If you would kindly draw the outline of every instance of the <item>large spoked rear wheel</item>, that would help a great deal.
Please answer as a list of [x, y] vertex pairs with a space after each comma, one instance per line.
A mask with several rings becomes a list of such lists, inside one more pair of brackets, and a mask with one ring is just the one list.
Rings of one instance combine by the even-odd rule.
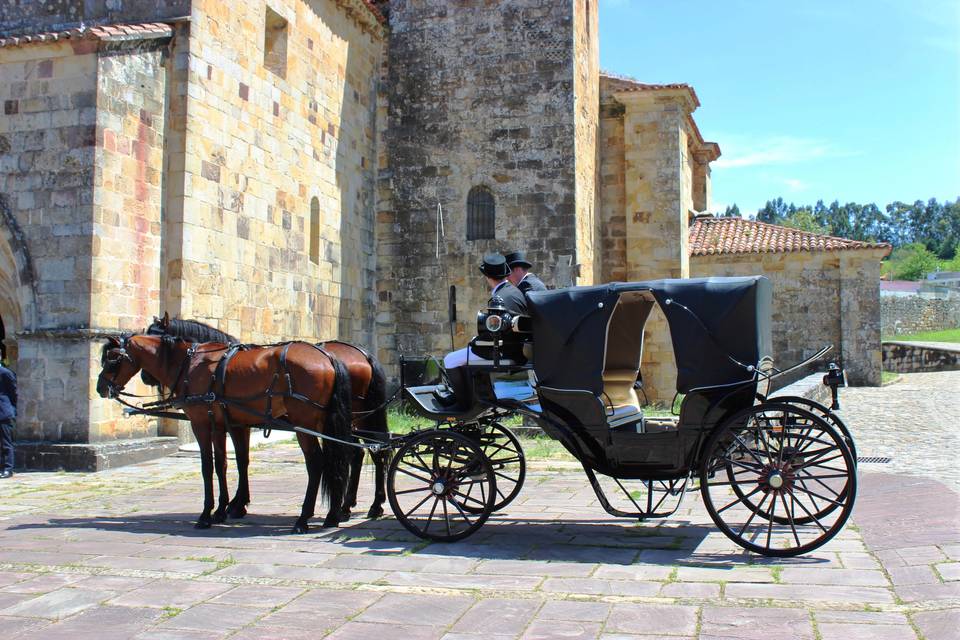
[[841, 433], [850, 449], [855, 463], [857, 462], [857, 452], [854, 439], [849, 429], [841, 418], [828, 407], [820, 403], [801, 396], [779, 396], [770, 398], [769, 402], [789, 404], [794, 405], [811, 412], [827, 421]]
[[497, 497], [496, 476], [482, 449], [475, 441], [450, 429], [427, 431], [411, 438], [394, 455], [388, 474], [387, 489], [389, 501], [396, 517], [405, 528], [418, 537], [436, 541], [450, 542], [465, 538], [480, 528], [492, 512]]
[[809, 552], [825, 544], [840, 531], [851, 513], [856, 493], [856, 465], [844, 437], [824, 419], [799, 407], [776, 403], [765, 403], [740, 412], [729, 419], [712, 434], [706, 445], [700, 472], [701, 493], [708, 513], [723, 533], [745, 549], [767, 556], [788, 557]]
[[[525, 456], [519, 440], [508, 428], [496, 422], [490, 422], [459, 425], [453, 428], [478, 443], [489, 460], [496, 477], [496, 499], [492, 511], [499, 511], [512, 502], [519, 493], [525, 478]], [[465, 503], [462, 508], [473, 513], [479, 513], [483, 508], [472, 503]]]

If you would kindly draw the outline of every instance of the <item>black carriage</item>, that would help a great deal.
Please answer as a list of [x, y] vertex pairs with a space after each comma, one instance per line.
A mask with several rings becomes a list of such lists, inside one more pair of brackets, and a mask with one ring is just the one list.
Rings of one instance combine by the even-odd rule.
[[[581, 464], [604, 510], [615, 516], [641, 519], [669, 517], [697, 484], [709, 515], [724, 533], [742, 547], [764, 555], [789, 556], [809, 552], [830, 540], [846, 523], [856, 496], [856, 461], [851, 434], [830, 408], [803, 398], [767, 398], [769, 381], [786, 372], [773, 367], [771, 343], [771, 288], [768, 279], [759, 276], [618, 283], [529, 294], [530, 316], [516, 317], [497, 307], [480, 314], [473, 350], [487, 356], [454, 373], [464, 379], [431, 384], [403, 383], [403, 394], [415, 411], [437, 422], [438, 428], [414, 433], [394, 443], [397, 448], [389, 473], [387, 491], [395, 515], [406, 528], [421, 538], [449, 541], [469, 536], [520, 492], [525, 474], [522, 448], [501, 418], [518, 412], [537, 421], [545, 433], [559, 441]], [[667, 320], [676, 361], [676, 391], [683, 396], [678, 416], [671, 421], [646, 417], [638, 397], [644, 329], [656, 307]], [[625, 494], [631, 508], [616, 508], [607, 497], [598, 476], [608, 476]], [[640, 500], [625, 489], [623, 480], [640, 480], [646, 491]], [[842, 381], [842, 371], [834, 366], [825, 378], [834, 393]], [[528, 399], [511, 391], [524, 385], [529, 380]], [[823, 357], [825, 349], [788, 371]], [[450, 388], [457, 389], [455, 404], [450, 401]]]

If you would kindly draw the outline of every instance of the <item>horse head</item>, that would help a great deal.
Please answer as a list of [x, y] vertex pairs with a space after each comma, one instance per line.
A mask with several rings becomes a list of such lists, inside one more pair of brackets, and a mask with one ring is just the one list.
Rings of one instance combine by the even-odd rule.
[[101, 360], [101, 371], [98, 377], [96, 389], [99, 395], [104, 398], [112, 398], [117, 396], [133, 376], [140, 370], [142, 366], [126, 351], [132, 338], [128, 333], [120, 336], [112, 336], [108, 338], [102, 349]]

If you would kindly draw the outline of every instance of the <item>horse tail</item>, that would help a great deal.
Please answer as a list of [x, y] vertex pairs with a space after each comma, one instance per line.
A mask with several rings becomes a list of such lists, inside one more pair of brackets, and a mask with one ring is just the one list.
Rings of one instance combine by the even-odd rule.
[[388, 425], [386, 399], [387, 393], [387, 377], [384, 368], [375, 356], [368, 354], [367, 358], [371, 368], [371, 379], [366, 396], [364, 408], [372, 411], [364, 421], [364, 425], [374, 431], [385, 433], [388, 431]]
[[348, 370], [341, 361], [331, 356], [330, 360], [334, 371], [334, 380], [329, 400], [327, 404], [326, 421], [323, 433], [343, 442], [324, 440], [322, 444], [322, 461], [321, 492], [330, 505], [335, 505], [342, 501], [350, 470], [350, 465], [355, 454], [355, 448], [344, 442], [354, 442], [351, 429], [352, 415], [351, 384]]

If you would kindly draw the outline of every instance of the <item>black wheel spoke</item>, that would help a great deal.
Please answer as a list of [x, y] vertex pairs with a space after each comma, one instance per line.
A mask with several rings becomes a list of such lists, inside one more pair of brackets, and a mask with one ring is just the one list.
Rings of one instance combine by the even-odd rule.
[[806, 508], [803, 503], [794, 496], [792, 496], [793, 500], [807, 515], [812, 521], [816, 523], [819, 528], [826, 534], [829, 530], [823, 525], [817, 517], [808, 510]]
[[747, 529], [754, 518], [760, 511], [769, 494], [764, 494], [759, 503], [753, 511], [747, 521], [738, 532], [737, 535], [738, 537], [742, 537], [745, 530]]
[[754, 453], [738, 435], [734, 435], [734, 440], [741, 446], [743, 450], [747, 453], [762, 467], [764, 466], [764, 462]]
[[434, 516], [440, 498], [435, 498], [435, 500], [432, 507], [428, 518], [425, 524], [423, 531], [426, 532], [429, 528]]
[[429, 484], [432, 482], [430, 479], [417, 475], [398, 466], [397, 471], [404, 474], [414, 478], [420, 481], [425, 482]]
[[395, 491], [395, 495], [401, 495], [413, 493], [426, 491], [430, 491], [430, 487], [425, 487], [421, 488], [409, 489], [399, 491]]
[[772, 495], [771, 503], [771, 507], [768, 524], [767, 530], [766, 547], [771, 549], [771, 543], [772, 529], [774, 522], [776, 507], [777, 503], [776, 498], [776, 491], [770, 494]]
[[481, 506], [485, 506], [485, 502], [479, 500], [461, 492], [456, 490], [455, 489], [452, 493], [462, 498], [466, 501], [471, 501], [476, 503]]
[[785, 493], [780, 494], [781, 501], [783, 504], [784, 510], [787, 515], [788, 521], [791, 528], [792, 533], [798, 547], [801, 546], [801, 543], [796, 529], [792, 512], [792, 509], [789, 508], [786, 502]]
[[427, 501], [434, 494], [430, 494], [418, 503], [409, 511], [404, 514], [404, 517], [409, 518], [411, 514], [415, 511]]
[[716, 510], [718, 514], [735, 505], [746, 501], [750, 497], [760, 491], [761, 491], [761, 487], [757, 486], [754, 490], [740, 498], [739, 496], [732, 501], [721, 508]]
[[795, 489], [816, 497], [824, 501], [837, 506], [843, 506], [843, 503], [833, 500], [814, 492], [809, 490], [805, 488], [794, 486], [794, 490]]

